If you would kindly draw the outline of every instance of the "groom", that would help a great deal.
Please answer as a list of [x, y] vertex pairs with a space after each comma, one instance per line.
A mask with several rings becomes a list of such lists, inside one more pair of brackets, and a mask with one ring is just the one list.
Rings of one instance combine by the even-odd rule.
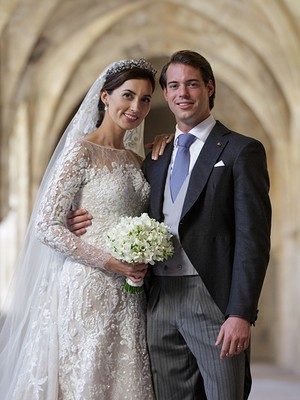
[[[155, 391], [158, 400], [240, 400], [248, 398], [251, 387], [251, 378], [249, 364], [250, 326], [254, 324], [257, 317], [257, 306], [269, 259], [270, 243], [271, 209], [268, 193], [269, 183], [265, 152], [261, 142], [232, 131], [214, 119], [211, 113], [214, 104], [215, 90], [215, 79], [210, 65], [206, 59], [196, 52], [185, 50], [176, 52], [162, 69], [160, 82], [166, 100], [177, 121], [174, 143], [167, 145], [162, 156], [155, 160], [148, 155], [143, 166], [144, 173], [151, 186], [149, 214], [157, 220], [164, 220], [171, 228], [174, 235], [176, 251], [173, 258], [154, 267], [150, 281], [147, 336]], [[177, 179], [186, 167], [186, 175], [179, 183]], [[180, 160], [181, 154], [185, 154], [186, 158]]]

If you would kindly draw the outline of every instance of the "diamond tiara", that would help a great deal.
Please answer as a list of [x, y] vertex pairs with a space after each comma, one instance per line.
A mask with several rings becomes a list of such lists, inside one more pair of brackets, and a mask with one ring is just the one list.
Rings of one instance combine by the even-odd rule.
[[135, 59], [129, 59], [118, 61], [114, 63], [108, 68], [106, 72], [106, 76], [108, 76], [112, 74], [122, 72], [120, 71], [136, 68], [138, 68], [146, 70], [150, 72], [151, 72], [154, 77], [157, 72], [151, 63], [147, 62], [144, 58], [141, 58], [137, 60]]

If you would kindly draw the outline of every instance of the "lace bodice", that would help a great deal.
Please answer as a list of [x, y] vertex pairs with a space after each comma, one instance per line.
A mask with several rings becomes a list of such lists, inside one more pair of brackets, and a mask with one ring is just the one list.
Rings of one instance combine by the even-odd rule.
[[[67, 258], [52, 258], [46, 271], [47, 280], [42, 280], [36, 305], [31, 311], [34, 318], [26, 344], [22, 348], [23, 363], [13, 395], [14, 400], [45, 400], [50, 398], [57, 400], [141, 400], [154, 400], [145, 331], [145, 314], [146, 302], [145, 293], [131, 295], [124, 291], [124, 277], [107, 271], [104, 267], [110, 256], [104, 249], [105, 232], [122, 217], [139, 215], [148, 208], [149, 186], [140, 169], [138, 156], [127, 150], [115, 150], [96, 145], [85, 140], [80, 140], [73, 145], [60, 160], [41, 204], [36, 223], [37, 236], [41, 241]], [[65, 227], [66, 214], [72, 208], [84, 207], [93, 215], [93, 223], [85, 235], [78, 238]]]
[[[103, 268], [111, 255], [105, 252], [104, 243], [104, 236], [109, 227], [116, 224], [122, 216], [134, 216], [139, 215], [147, 209], [149, 186], [142, 174], [139, 164], [142, 160], [129, 150], [120, 150], [103, 147], [85, 140], [80, 140], [71, 147], [70, 151], [66, 153], [56, 169], [45, 198], [42, 201], [36, 224], [38, 238], [47, 245], [76, 261], [88, 266]], [[66, 213], [71, 209], [86, 208], [93, 216], [93, 222], [87, 233], [79, 238], [70, 232], [65, 226]]]
[[[132, 151], [111, 149], [96, 145], [83, 139], [84, 135], [94, 131], [99, 115], [98, 105], [100, 94], [107, 77], [106, 68], [94, 82], [58, 144], [50, 161], [40, 186], [14, 276], [13, 293], [9, 293], [11, 303], [1, 329], [0, 384], [1, 399], [28, 400], [154, 400], [145, 333], [145, 316], [146, 298], [143, 292], [133, 297], [124, 290], [125, 277], [106, 270], [105, 266], [110, 256], [103, 246], [107, 229], [116, 224], [122, 216], [129, 215], [136, 216], [147, 210], [149, 187], [140, 170], [140, 160]], [[85, 208], [95, 217], [85, 236], [77, 237], [65, 227], [66, 212], [79, 207]], [[125, 133], [124, 145], [143, 148], [143, 123], [136, 128]]]

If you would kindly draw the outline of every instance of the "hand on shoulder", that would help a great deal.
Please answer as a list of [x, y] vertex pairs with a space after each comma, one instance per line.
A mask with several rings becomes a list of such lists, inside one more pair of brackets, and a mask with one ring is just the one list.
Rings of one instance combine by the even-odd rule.
[[156, 135], [153, 142], [151, 143], [146, 144], [145, 147], [152, 150], [152, 152], [151, 156], [153, 160], [157, 160], [159, 156], [163, 155], [164, 152], [167, 144], [171, 143], [174, 137], [174, 133], [170, 133], [168, 134], [164, 134]]

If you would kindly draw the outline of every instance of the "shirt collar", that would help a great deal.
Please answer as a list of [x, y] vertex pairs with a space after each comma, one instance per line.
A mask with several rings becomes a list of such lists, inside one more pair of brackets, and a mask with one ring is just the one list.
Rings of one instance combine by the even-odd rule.
[[[204, 143], [215, 124], [216, 122], [212, 114], [210, 114], [207, 118], [191, 129], [189, 132], [195, 136]], [[179, 130], [178, 126], [176, 124], [175, 138], [175, 142], [177, 145], [177, 139], [179, 135], [183, 133], [183, 132]]]

